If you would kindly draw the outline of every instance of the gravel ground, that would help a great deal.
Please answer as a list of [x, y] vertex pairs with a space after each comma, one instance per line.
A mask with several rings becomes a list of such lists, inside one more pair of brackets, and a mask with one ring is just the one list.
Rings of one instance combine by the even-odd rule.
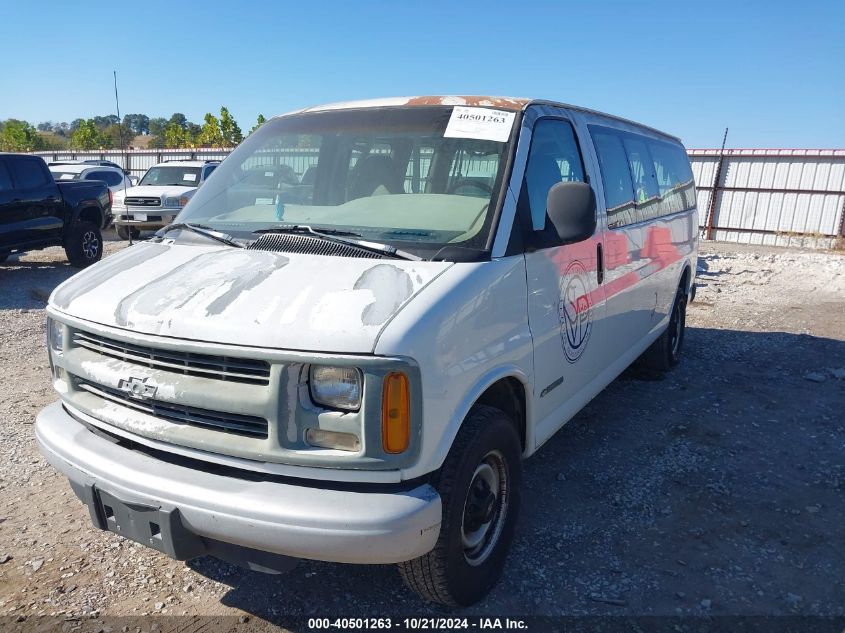
[[[631, 369], [615, 381], [526, 464], [525, 498], [517, 537], [502, 581], [484, 602], [459, 613], [485, 615], [549, 614], [554, 615], [724, 615], [809, 614], [845, 615], [845, 496], [845, 257], [839, 254], [703, 244], [697, 301], [690, 306], [684, 361], [662, 380]], [[449, 613], [421, 602], [404, 589], [395, 568], [303, 562], [290, 574], [268, 577], [206, 558], [184, 564], [91, 527], [87, 512], [66, 483], [37, 452], [32, 424], [38, 410], [56, 398], [49, 387], [43, 306], [51, 289], [72, 274], [60, 249], [47, 249], [0, 264], [0, 583], [0, 615], [137, 616], [148, 614], [237, 615], [280, 622], [297, 615], [345, 616]], [[106, 254], [122, 248], [122, 242], [108, 242]]]

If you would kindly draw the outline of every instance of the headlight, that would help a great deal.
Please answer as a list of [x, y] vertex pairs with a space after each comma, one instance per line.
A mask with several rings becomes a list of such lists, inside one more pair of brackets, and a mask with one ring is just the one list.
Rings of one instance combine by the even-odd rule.
[[187, 204], [191, 197], [184, 195], [179, 198], [179, 207], [183, 207]]
[[360, 409], [362, 389], [362, 378], [360, 369], [349, 367], [311, 366], [309, 382], [311, 397], [314, 402], [328, 407], [348, 411]]
[[64, 328], [62, 324], [57, 322], [48, 317], [47, 326], [48, 343], [50, 350], [57, 354], [62, 354], [63, 350], [63, 342]]
[[172, 208], [176, 208], [180, 207], [180, 197], [166, 197], [164, 205], [166, 207]]

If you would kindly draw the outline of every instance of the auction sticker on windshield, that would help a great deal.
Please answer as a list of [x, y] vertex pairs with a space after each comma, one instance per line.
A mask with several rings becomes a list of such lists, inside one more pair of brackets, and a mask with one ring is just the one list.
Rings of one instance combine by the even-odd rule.
[[444, 134], [445, 138], [464, 138], [505, 142], [509, 139], [516, 113], [512, 112], [478, 107], [455, 106]]

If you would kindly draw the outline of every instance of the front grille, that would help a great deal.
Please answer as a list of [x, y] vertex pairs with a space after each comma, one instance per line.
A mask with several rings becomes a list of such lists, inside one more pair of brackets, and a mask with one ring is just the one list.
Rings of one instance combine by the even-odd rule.
[[161, 206], [161, 199], [157, 197], [126, 197], [124, 203], [128, 206], [155, 207]]
[[81, 331], [75, 331], [73, 335], [73, 344], [106, 356], [144, 367], [188, 375], [224, 381], [265, 385], [269, 384], [270, 366], [266, 361], [223, 356], [199, 354], [166, 350], [128, 343]]
[[351, 257], [378, 259], [390, 258], [389, 254], [382, 254], [352, 245], [335, 242], [308, 235], [292, 234], [265, 234], [260, 237], [247, 248], [251, 250], [258, 250], [323, 255], [328, 256]]
[[72, 376], [74, 387], [109, 401], [153, 416], [173, 423], [201, 427], [249, 437], [266, 439], [268, 435], [268, 421], [263, 418], [210, 410], [163, 401], [150, 397], [141, 398], [132, 395], [127, 391], [89, 382], [77, 376]]

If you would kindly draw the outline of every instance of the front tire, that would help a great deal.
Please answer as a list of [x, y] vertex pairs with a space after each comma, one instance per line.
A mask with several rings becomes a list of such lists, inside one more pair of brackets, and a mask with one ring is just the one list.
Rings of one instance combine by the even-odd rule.
[[443, 512], [440, 534], [434, 549], [424, 556], [399, 564], [400, 572], [407, 586], [426, 600], [453, 606], [473, 604], [486, 595], [500, 578], [513, 537], [518, 515], [522, 474], [521, 442], [513, 421], [501, 410], [480, 404], [473, 408], [463, 425], [434, 483], [441, 497]]
[[98, 226], [88, 221], [77, 221], [71, 227], [65, 240], [65, 249], [67, 257], [71, 265], [78, 268], [84, 268], [100, 260], [102, 256], [103, 244], [102, 236]]
[[643, 356], [643, 360], [647, 368], [656, 372], [666, 372], [672, 369], [679, 363], [681, 355], [685, 333], [685, 320], [687, 301], [687, 296], [683, 287], [679, 287], [673, 305], [669, 324], [667, 328], [653, 344], [648, 348]]

